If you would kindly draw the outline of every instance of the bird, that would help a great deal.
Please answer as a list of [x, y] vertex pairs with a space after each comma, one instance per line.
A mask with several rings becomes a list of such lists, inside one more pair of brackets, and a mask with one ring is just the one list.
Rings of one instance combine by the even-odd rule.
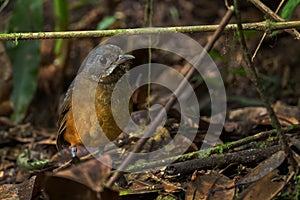
[[[120, 135], [122, 131], [115, 121], [111, 105], [112, 99], [112, 94], [115, 89], [117, 93], [125, 90], [130, 90], [128, 77], [124, 77], [122, 84], [116, 89], [115, 87], [120, 78], [129, 70], [131, 60], [136, 57], [124, 53], [120, 47], [112, 44], [107, 44], [103, 45], [99, 45], [90, 52], [79, 69], [77, 74], [67, 91], [59, 110], [58, 125], [56, 144], [58, 151], [71, 146], [72, 159], [76, 157], [77, 146], [83, 146], [100, 147], [115, 139]], [[125, 101], [121, 98], [119, 98], [115, 107], [116, 111], [125, 124], [127, 119], [122, 119], [122, 113], [117, 110], [124, 106]], [[129, 113], [131, 113], [133, 105], [131, 97], [128, 104]], [[91, 109], [95, 114], [91, 114]], [[75, 98], [79, 99], [76, 103]], [[91, 91], [95, 93], [90, 95]]]

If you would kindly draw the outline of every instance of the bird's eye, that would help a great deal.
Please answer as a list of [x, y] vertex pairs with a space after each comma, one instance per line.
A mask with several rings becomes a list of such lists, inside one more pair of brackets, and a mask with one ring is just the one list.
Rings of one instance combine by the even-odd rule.
[[105, 56], [102, 56], [100, 59], [100, 63], [102, 64], [106, 64], [107, 62], [107, 60]]

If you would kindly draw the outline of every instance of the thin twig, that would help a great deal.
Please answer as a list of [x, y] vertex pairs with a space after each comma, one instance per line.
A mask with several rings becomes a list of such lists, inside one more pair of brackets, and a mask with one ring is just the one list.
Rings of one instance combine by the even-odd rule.
[[254, 84], [258, 92], [263, 103], [267, 110], [270, 117], [272, 126], [276, 128], [278, 136], [279, 136], [279, 143], [281, 146], [282, 150], [284, 150], [287, 155], [291, 165], [295, 168], [296, 164], [295, 160], [293, 159], [291, 151], [287, 143], [287, 139], [284, 133], [277, 117], [272, 107], [268, 98], [265, 94], [265, 90], [262, 85], [261, 81], [258, 75], [254, 66], [254, 64], [251, 60], [251, 57], [248, 49], [246, 43], [241, 24], [241, 16], [240, 16], [238, 0], [234, 0], [234, 8], [238, 26], [237, 33], [240, 44], [243, 51], [246, 64], [245, 70]]
[[[168, 27], [160, 28], [156, 27], [150, 28], [123, 29], [107, 30], [100, 30], [78, 31], [50, 32], [44, 32], [22, 33], [4, 33], [0, 34], [0, 40], [6, 41], [11, 40], [22, 40], [45, 39], [56, 39], [61, 38], [65, 39], [78, 38], [93, 38], [98, 37], [111, 36], [119, 34], [134, 34], [169, 33], [179, 32], [183, 33], [200, 32], [211, 32], [216, 31], [219, 27], [219, 25], [202, 25], [200, 26], [190, 26]], [[243, 30], [253, 30], [267, 32], [265, 31], [270, 31], [300, 27], [300, 21], [278, 22], [274, 22], [262, 21], [264, 22], [246, 23], [242, 24]], [[224, 29], [224, 31], [231, 31], [237, 29], [237, 24], [228, 24]]]
[[[280, 17], [274, 12], [269, 8], [261, 2], [258, 0], [248, 0], [264, 13], [271, 17], [274, 20], [278, 22], [284, 22], [285, 20]], [[294, 29], [290, 29], [284, 30], [287, 32], [292, 35], [297, 39], [300, 39], [300, 34], [297, 30], [293, 28]]]
[[[251, 59], [252, 61], [252, 63], [257, 54], [259, 49], [260, 49], [261, 46], [264, 40], [267, 35], [267, 32], [265, 32], [260, 40], [259, 44], [258, 45], [253, 54]], [[282, 6], [285, 0], [282, 0], [278, 6], [275, 12], [276, 15]]]
[[[153, 121], [149, 126], [151, 126], [145, 132], [142, 138], [138, 140], [137, 144], [136, 145], [133, 150], [119, 167], [117, 172], [108, 180], [107, 187], [112, 187], [113, 183], [117, 180], [124, 174], [124, 170], [128, 167], [129, 164], [133, 162], [135, 158], [134, 153], [136, 153], [140, 151], [147, 140], [148, 139], [159, 124], [163, 118], [164, 114], [164, 110], [161, 110]], [[219, 27], [214, 33], [211, 40], [210, 40], [204, 48], [208, 53], [212, 48], [217, 39], [219, 38], [223, 30], [230, 20], [233, 13], [233, 7], [230, 7], [221, 21]], [[182, 81], [174, 92], [174, 93], [164, 107], [167, 112], [172, 106], [176, 99], [176, 97], [180, 97], [181, 94], [186, 85], [184, 81]], [[190, 68], [185, 78], [185, 80], [189, 80], [192, 76], [195, 69], [194, 68]], [[204, 56], [205, 51], [202, 51], [202, 52], [198, 61], [199, 62], [201, 62]]]

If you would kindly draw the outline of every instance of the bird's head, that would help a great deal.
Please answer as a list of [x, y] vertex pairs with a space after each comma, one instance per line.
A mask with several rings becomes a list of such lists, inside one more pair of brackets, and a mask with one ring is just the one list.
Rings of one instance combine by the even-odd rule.
[[109, 82], [114, 81], [122, 76], [128, 69], [128, 61], [134, 59], [134, 56], [128, 54], [124, 54], [121, 48], [115, 45], [109, 44], [104, 45], [100, 45], [95, 48], [90, 52], [80, 70], [89, 76], [93, 81], [100, 82]]

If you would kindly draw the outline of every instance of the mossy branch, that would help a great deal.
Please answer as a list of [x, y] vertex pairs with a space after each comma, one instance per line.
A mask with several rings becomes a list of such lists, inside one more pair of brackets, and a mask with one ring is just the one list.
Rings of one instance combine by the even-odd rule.
[[[258, 141], [262, 141], [262, 140], [267, 138], [271, 139], [271, 137], [276, 136], [277, 132], [276, 128], [271, 130], [262, 132], [256, 134], [252, 136], [249, 136], [240, 140], [231, 142], [221, 145], [216, 146], [211, 148], [197, 151], [164, 159], [164, 163], [160, 160], [146, 163], [145, 162], [141, 163], [136, 163], [133, 165], [128, 166], [127, 170], [132, 171], [139, 171], [147, 169], [153, 169], [153, 168], [165, 166], [165, 163], [182, 162], [189, 160], [198, 159], [203, 159], [208, 157], [212, 155], [213, 154], [217, 154], [221, 152], [228, 152], [229, 150], [233, 150], [236, 148]], [[298, 125], [295, 125], [287, 127], [281, 129], [285, 133], [289, 132], [293, 130], [299, 130], [300, 126]]]
[[[45, 39], [57, 39], [61, 38], [65, 39], [76, 38], [90, 38], [107, 36], [111, 36], [119, 34], [139, 34], [162, 33], [168, 33], [179, 32], [183, 33], [202, 32], [212, 32], [218, 29], [219, 25], [202, 25], [198, 26], [189, 26], [169, 27], [159, 28], [161, 27], [147, 28], [126, 29], [104, 30], [76, 31], [54, 32], [45, 32], [23, 33], [4, 33], [0, 34], [0, 40], [6, 41], [11, 40], [22, 40]], [[242, 24], [242, 30], [254, 30], [259, 31], [268, 32], [276, 30], [288, 29], [300, 27], [300, 21], [278, 22], [262, 21], [264, 22], [246, 23]], [[224, 31], [230, 31], [237, 30], [237, 24], [229, 24], [225, 27]]]

